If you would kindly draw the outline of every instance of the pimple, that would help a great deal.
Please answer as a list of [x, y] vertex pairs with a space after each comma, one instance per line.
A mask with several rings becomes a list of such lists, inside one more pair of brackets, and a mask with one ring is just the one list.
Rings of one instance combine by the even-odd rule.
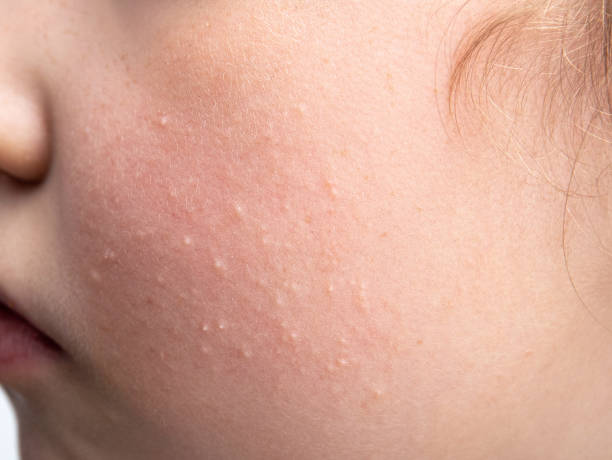
[[219, 330], [225, 330], [227, 327], [228, 326], [226, 321], [222, 319], [218, 321], [217, 326]]
[[106, 248], [104, 252], [103, 257], [106, 260], [113, 260], [116, 258], [116, 254], [112, 249], [108, 248]]
[[162, 126], [166, 126], [168, 123], [169, 119], [168, 115], [162, 115], [159, 121]]
[[328, 192], [329, 196], [333, 199], [335, 199], [338, 195], [338, 190], [336, 186], [332, 181], [328, 180], [325, 181], [325, 186]]
[[90, 276], [93, 281], [96, 282], [100, 282], [102, 278], [100, 273], [97, 270], [93, 269], [90, 272]]
[[214, 265], [215, 269], [219, 272], [225, 272], [227, 269], [227, 265], [223, 259], [217, 257], [217, 258], [214, 259]]
[[241, 218], [244, 216], [244, 210], [243, 206], [239, 203], [235, 203], [234, 205], [234, 209], [237, 215]]
[[254, 355], [253, 354], [252, 350], [247, 347], [242, 347], [241, 349], [241, 353], [242, 357], [246, 358], [250, 358]]
[[285, 305], [285, 299], [283, 294], [281, 291], [277, 291], [275, 297], [275, 301], [278, 306], [282, 306]]
[[210, 328], [209, 324], [207, 323], [203, 323], [201, 326], [201, 330], [204, 332], [208, 332]]
[[190, 246], [193, 244], [193, 240], [191, 236], [186, 235], [185, 237], [184, 235], [183, 241], [185, 245]]

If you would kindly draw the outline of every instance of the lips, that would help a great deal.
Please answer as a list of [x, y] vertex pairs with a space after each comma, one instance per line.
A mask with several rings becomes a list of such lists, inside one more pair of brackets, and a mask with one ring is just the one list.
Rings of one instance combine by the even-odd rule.
[[55, 354], [61, 351], [60, 347], [50, 338], [33, 325], [26, 319], [8, 306], [7, 304], [0, 300], [0, 378], [2, 375], [2, 367], [12, 364], [18, 363], [36, 357], [47, 356], [51, 353]]

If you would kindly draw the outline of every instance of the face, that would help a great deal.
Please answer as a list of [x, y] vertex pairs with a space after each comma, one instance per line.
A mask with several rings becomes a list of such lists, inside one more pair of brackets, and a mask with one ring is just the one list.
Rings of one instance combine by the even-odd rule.
[[[0, 94], [5, 94], [0, 162], [0, 281], [63, 351], [61, 358], [2, 377], [18, 415], [24, 458], [153, 459], [236, 458], [447, 458], [487, 458], [505, 451], [509, 458], [530, 458], [531, 452], [550, 452], [563, 442], [568, 452], [604, 432], [592, 417], [591, 439], [574, 433], [565, 420], [586, 417], [584, 398], [603, 408], [609, 386], [604, 370], [612, 355], [603, 333], [579, 304], [568, 278], [559, 241], [564, 198], [483, 143], [476, 151], [448, 129], [440, 102], [448, 72], [440, 55], [464, 28], [458, 19], [451, 34], [446, 34], [462, 2], [394, 1], [377, 2], [226, 1], [0, 0]], [[477, 13], [484, 5], [474, 2], [470, 11]], [[583, 358], [599, 355], [597, 366]]]

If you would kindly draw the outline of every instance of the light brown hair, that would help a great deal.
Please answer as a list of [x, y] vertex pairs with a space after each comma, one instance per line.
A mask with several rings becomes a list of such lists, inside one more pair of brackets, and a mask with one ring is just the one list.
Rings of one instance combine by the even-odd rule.
[[566, 244], [566, 225], [569, 200], [594, 198], [610, 193], [601, 187], [601, 179], [612, 171], [612, 108], [610, 90], [612, 64], [610, 0], [524, 0], [503, 5], [492, 4], [492, 14], [475, 24], [460, 43], [455, 53], [449, 81], [448, 108], [460, 133], [485, 133], [505, 153], [521, 162], [533, 173], [538, 165], [556, 163], [559, 169], [535, 172], [565, 196], [565, 207], [563, 211], [562, 247], [569, 278], [578, 297], [593, 318], [597, 319], [583, 300], [570, 274]]

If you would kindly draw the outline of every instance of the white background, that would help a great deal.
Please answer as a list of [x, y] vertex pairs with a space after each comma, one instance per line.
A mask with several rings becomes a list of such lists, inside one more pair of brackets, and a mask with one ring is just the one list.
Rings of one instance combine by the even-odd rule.
[[17, 451], [16, 429], [14, 416], [4, 392], [0, 389], [0, 458], [3, 460], [18, 460]]

